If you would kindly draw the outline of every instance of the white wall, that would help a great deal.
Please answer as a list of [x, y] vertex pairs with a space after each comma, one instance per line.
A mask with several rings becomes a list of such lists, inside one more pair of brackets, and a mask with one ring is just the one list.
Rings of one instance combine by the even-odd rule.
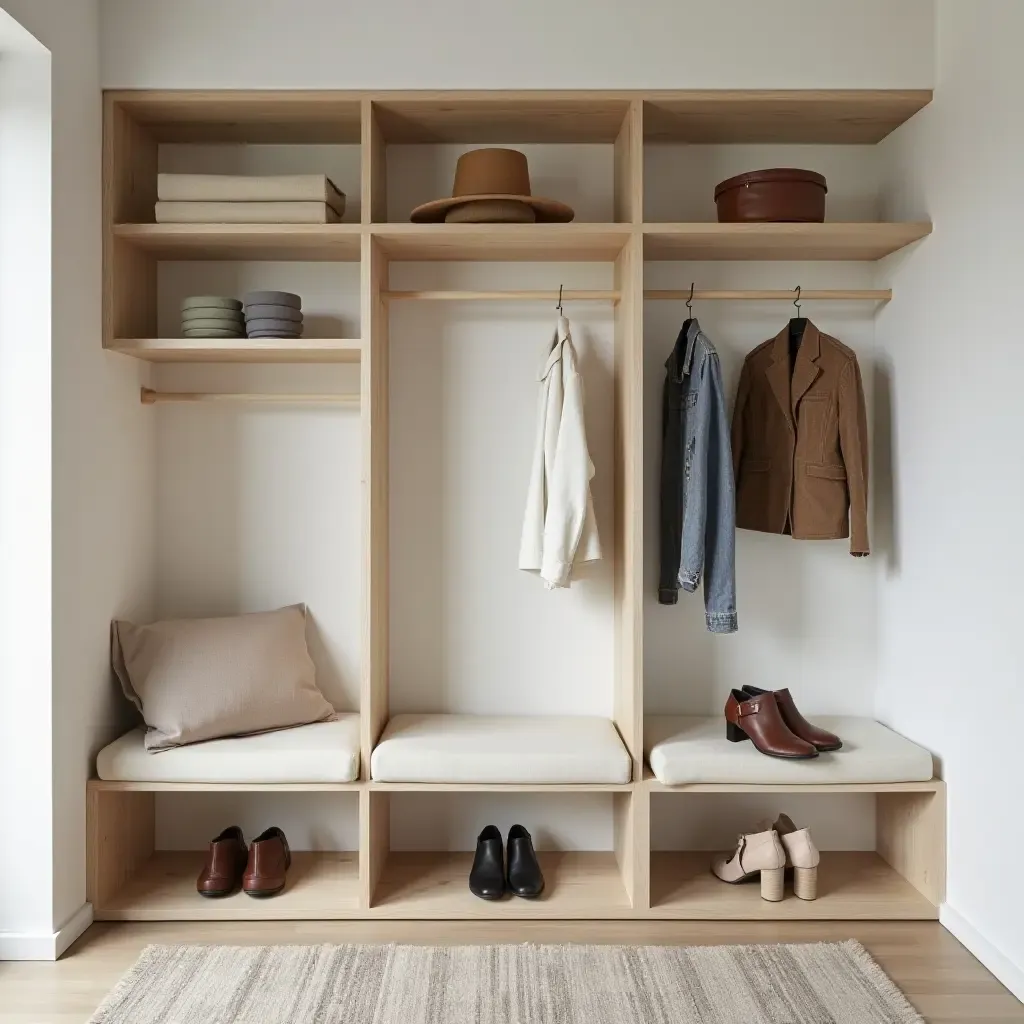
[[49, 51], [0, 10], [0, 567], [0, 776], [8, 781], [0, 790], [0, 818], [24, 835], [24, 843], [4, 843], [0, 855], [0, 958], [15, 936], [50, 931], [52, 846], [51, 681], [51, 578], [50, 267], [51, 68]]
[[[39, 315], [38, 327], [9, 340], [35, 349], [40, 360], [48, 346], [52, 357], [52, 680], [48, 670], [50, 613], [39, 585], [18, 594], [18, 603], [33, 611], [33, 622], [16, 638], [19, 649], [34, 654], [35, 674], [5, 677], [0, 685], [34, 691], [40, 714], [18, 716], [18, 744], [0, 750], [6, 780], [53, 777], [44, 800], [34, 798], [29, 817], [7, 814], [5, 785], [0, 807], [8, 834], [30, 837], [41, 829], [53, 854], [23, 855], [15, 873], [3, 875], [0, 930], [15, 933], [14, 952], [54, 950], [53, 933], [80, 910], [85, 898], [85, 782], [92, 769], [94, 751], [119, 730], [123, 712], [109, 680], [109, 621], [115, 614], [144, 614], [152, 608], [152, 427], [137, 399], [142, 370], [132, 361], [102, 352], [100, 333], [101, 283], [100, 196], [101, 138], [97, 11], [95, 2], [66, 3], [61, 0], [4, 0], [4, 8], [48, 48], [52, 57], [52, 329], [45, 331], [46, 307], [29, 310]], [[45, 446], [46, 430], [36, 422], [40, 413], [50, 420], [50, 392], [27, 376], [18, 382], [28, 408], [13, 426], [19, 443]], [[49, 578], [48, 559], [34, 552], [33, 572]], [[43, 215], [23, 243], [30, 254], [32, 237], [48, 230]], [[50, 472], [50, 457], [41, 446], [36, 471]], [[10, 925], [5, 918], [12, 904], [22, 908]], [[32, 755], [23, 761], [18, 754], [24, 747]], [[40, 691], [49, 693], [47, 712]]]
[[[433, 0], [380, 0], [372, 4], [346, 0], [102, 0], [104, 84], [111, 87], [415, 88], [915, 88], [932, 84], [932, 0], [773, 0], [772, 4], [750, 0], [520, 0]], [[623, 39], [631, 40], [632, 53], [622, 54]]]
[[892, 485], [886, 515], [891, 524], [885, 579], [879, 595], [879, 715], [885, 722], [938, 752], [949, 790], [949, 921], [969, 941], [972, 928], [1016, 966], [1017, 994], [1024, 998], [1024, 897], [1014, 879], [1024, 842], [1018, 737], [1014, 730], [1024, 668], [1020, 641], [1019, 582], [1024, 573], [1020, 518], [1024, 499], [1024, 415], [1019, 376], [1024, 366], [1019, 327], [1024, 216], [1018, 185], [1024, 158], [1024, 76], [1018, 43], [1024, 36], [1024, 5], [994, 0], [938, 0], [937, 81], [934, 103], [883, 145], [891, 166], [888, 214], [894, 218], [932, 216], [936, 231], [911, 254], [892, 257], [884, 268], [895, 298], [877, 323], [882, 358], [876, 381], [879, 439]]

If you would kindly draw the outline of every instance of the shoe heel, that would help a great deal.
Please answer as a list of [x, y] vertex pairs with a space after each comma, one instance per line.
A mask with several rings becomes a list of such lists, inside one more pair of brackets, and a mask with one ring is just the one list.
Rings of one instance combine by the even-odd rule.
[[748, 735], [738, 726], [730, 722], [726, 722], [726, 738], [731, 742], [740, 742], [749, 739]]
[[785, 871], [783, 867], [776, 869], [762, 869], [760, 876], [761, 898], [767, 901], [774, 902], [782, 901], [784, 895]]
[[803, 868], [796, 867], [794, 871], [794, 892], [797, 897], [808, 901], [817, 899], [817, 867]]

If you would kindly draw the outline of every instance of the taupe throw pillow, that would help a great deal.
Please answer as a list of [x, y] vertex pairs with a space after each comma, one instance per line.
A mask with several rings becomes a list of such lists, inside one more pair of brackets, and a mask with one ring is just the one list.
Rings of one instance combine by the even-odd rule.
[[112, 627], [112, 663], [127, 698], [137, 705], [147, 727], [145, 746], [151, 752], [211, 739], [257, 733], [331, 719], [335, 712], [316, 686], [314, 666], [306, 646], [306, 606], [297, 605], [275, 611], [223, 618], [165, 621], [142, 626], [116, 620]]

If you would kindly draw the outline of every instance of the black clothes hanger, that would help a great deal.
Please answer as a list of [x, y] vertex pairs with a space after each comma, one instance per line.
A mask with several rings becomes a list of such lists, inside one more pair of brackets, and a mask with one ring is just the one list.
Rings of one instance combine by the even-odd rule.
[[788, 326], [789, 358], [791, 371], [809, 320], [801, 315], [801, 286], [797, 285], [796, 290], [796, 296], [793, 302], [798, 314], [790, 320]]
[[558, 301], [556, 305], [556, 310], [559, 312], [560, 316], [564, 315], [562, 301], [563, 286], [564, 285], [560, 284], [559, 292]]

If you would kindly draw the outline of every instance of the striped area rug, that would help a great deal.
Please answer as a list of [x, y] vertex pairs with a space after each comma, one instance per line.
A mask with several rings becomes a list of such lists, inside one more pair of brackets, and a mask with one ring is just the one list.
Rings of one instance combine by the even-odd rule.
[[839, 943], [693, 947], [628, 947], [576, 945], [466, 946], [149, 946], [92, 1018], [91, 1024], [432, 1024], [923, 1024], [923, 1020], [857, 941]]

